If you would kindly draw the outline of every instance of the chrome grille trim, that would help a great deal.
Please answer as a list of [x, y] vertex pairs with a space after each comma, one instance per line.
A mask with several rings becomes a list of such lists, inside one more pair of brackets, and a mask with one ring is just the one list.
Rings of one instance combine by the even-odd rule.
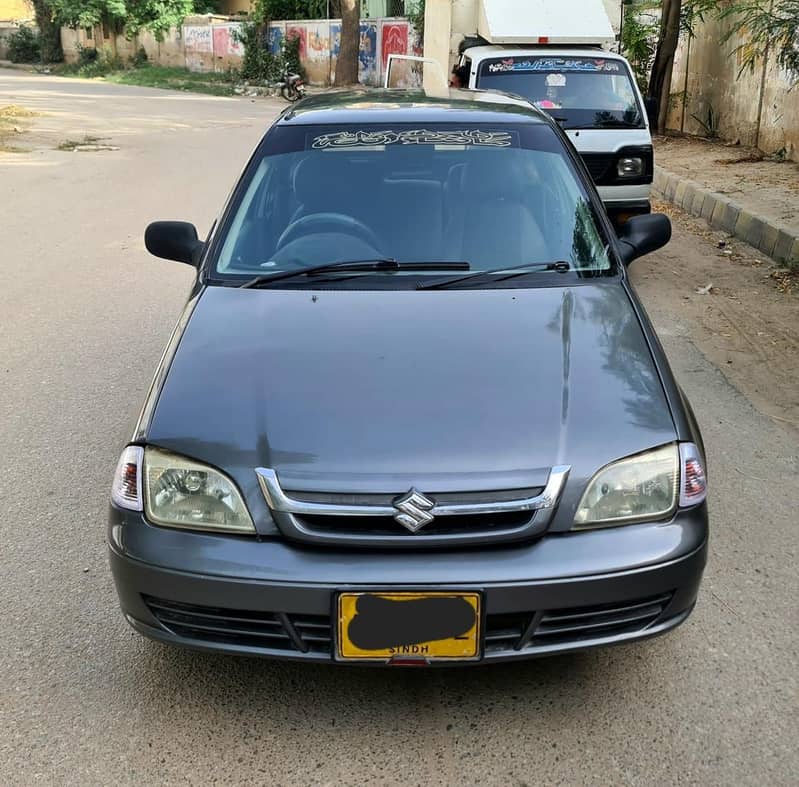
[[[388, 495], [381, 495], [382, 502], [373, 504], [334, 502], [330, 493], [319, 493], [320, 500], [314, 500], [311, 492], [288, 492], [282, 489], [276, 471], [260, 467], [255, 470], [261, 490], [279, 528], [287, 536], [304, 542], [372, 548], [394, 547], [402, 548], [446, 547], [472, 544], [479, 545], [521, 540], [542, 534], [548, 527], [570, 471], [570, 466], [559, 465], [551, 468], [544, 488], [518, 490], [522, 497], [510, 498], [505, 489], [501, 492], [465, 493], [462, 502], [449, 502], [457, 498], [455, 493], [447, 492], [444, 500], [437, 500], [435, 493], [428, 496], [435, 504], [429, 512], [435, 517], [455, 517], [448, 532], [425, 532], [424, 528], [412, 533], [397, 524], [397, 532], [357, 532], [347, 529], [347, 519], [353, 517], [374, 517], [393, 520], [398, 510], [396, 506], [386, 504]], [[486, 516], [489, 520], [493, 515], [530, 512], [522, 523], [497, 528], [496, 522], [487, 521], [485, 528], [471, 525], [459, 531], [456, 517]], [[320, 527], [318, 518], [314, 523], [302, 517], [330, 518], [327, 525]], [[292, 496], [301, 493], [302, 499]], [[405, 490], [399, 490], [397, 497]]]
[[[392, 505], [349, 505], [326, 502], [320, 503], [291, 497], [282, 488], [274, 470], [267, 468], [255, 468], [258, 480], [268, 505], [272, 511], [303, 515], [380, 516], [393, 517], [397, 509]], [[456, 503], [436, 503], [431, 512], [432, 516], [468, 515], [523, 511], [534, 511], [553, 508], [557, 502], [571, 467], [560, 465], [552, 467], [544, 490], [536, 496], [506, 500], [499, 499], [486, 502]]]

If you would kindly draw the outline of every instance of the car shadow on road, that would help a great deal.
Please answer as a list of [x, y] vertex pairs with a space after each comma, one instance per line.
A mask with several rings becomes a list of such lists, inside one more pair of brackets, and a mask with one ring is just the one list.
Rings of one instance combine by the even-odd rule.
[[417, 716], [422, 708], [435, 705], [445, 716], [448, 708], [490, 708], [497, 703], [531, 702], [541, 709], [556, 705], [561, 712], [578, 713], [581, 706], [592, 705], [619, 691], [621, 686], [645, 685], [661, 659], [669, 657], [675, 647], [669, 638], [585, 652], [513, 662], [464, 667], [419, 668], [413, 667], [361, 667], [279, 661], [193, 652], [147, 641], [136, 659], [136, 670], [142, 673], [142, 682], [177, 704], [193, 704], [195, 712], [241, 717], [243, 699], [248, 711], [277, 715], [301, 729], [304, 724], [316, 726], [321, 716], [336, 718], [343, 707], [351, 725], [372, 721], [389, 710], [392, 715], [409, 718]]

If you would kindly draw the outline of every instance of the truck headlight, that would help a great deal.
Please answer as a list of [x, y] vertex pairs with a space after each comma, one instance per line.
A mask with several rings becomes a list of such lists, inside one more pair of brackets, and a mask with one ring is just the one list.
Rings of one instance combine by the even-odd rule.
[[631, 157], [623, 157], [618, 160], [617, 165], [617, 176], [621, 179], [639, 177], [644, 174], [644, 160], [640, 157], [635, 156]]
[[152, 447], [145, 447], [143, 461], [143, 492], [144, 511], [148, 520], [162, 526], [199, 530], [255, 534], [255, 530], [251, 517], [234, 482], [219, 471], [201, 463]]
[[665, 446], [613, 462], [596, 473], [582, 497], [576, 513], [574, 527], [578, 529], [627, 524], [640, 521], [650, 521], [666, 518], [676, 509], [680, 490], [680, 454], [677, 444], [670, 444]]

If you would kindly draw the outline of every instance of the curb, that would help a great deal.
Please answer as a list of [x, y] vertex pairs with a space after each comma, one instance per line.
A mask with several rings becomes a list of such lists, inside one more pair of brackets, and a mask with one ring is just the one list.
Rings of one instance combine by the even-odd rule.
[[788, 227], [779, 222], [745, 209], [725, 195], [713, 191], [687, 178], [671, 173], [659, 166], [655, 166], [653, 185], [653, 190], [657, 195], [682, 208], [688, 213], [705, 219], [712, 228], [725, 231], [749, 244], [782, 265], [799, 266], [799, 231]]

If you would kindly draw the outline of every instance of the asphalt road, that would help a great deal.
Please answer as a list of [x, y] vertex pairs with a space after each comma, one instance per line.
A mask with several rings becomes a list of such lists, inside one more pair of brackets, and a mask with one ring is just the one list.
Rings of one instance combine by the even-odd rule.
[[[0, 783], [5, 784], [502, 784], [796, 784], [799, 773], [797, 702], [797, 479], [799, 439], [788, 423], [766, 416], [704, 354], [681, 303], [656, 284], [658, 266], [668, 265], [686, 283], [713, 251], [707, 240], [681, 229], [667, 251], [637, 263], [636, 275], [676, 372], [693, 402], [709, 449], [713, 535], [710, 561], [696, 612], [677, 632], [651, 642], [560, 658], [471, 670], [393, 671], [286, 664], [188, 653], [145, 641], [130, 631], [120, 616], [105, 555], [104, 522], [111, 474], [189, 286], [190, 268], [149, 258], [143, 250], [142, 229], [152, 218], [188, 218], [205, 231], [262, 131], [281, 107], [275, 101], [213, 98], [0, 71], [0, 105], [17, 104], [46, 114], [30, 121], [30, 153], [0, 155], [0, 577]], [[53, 150], [60, 141], [101, 135], [120, 150], [76, 153]]]

